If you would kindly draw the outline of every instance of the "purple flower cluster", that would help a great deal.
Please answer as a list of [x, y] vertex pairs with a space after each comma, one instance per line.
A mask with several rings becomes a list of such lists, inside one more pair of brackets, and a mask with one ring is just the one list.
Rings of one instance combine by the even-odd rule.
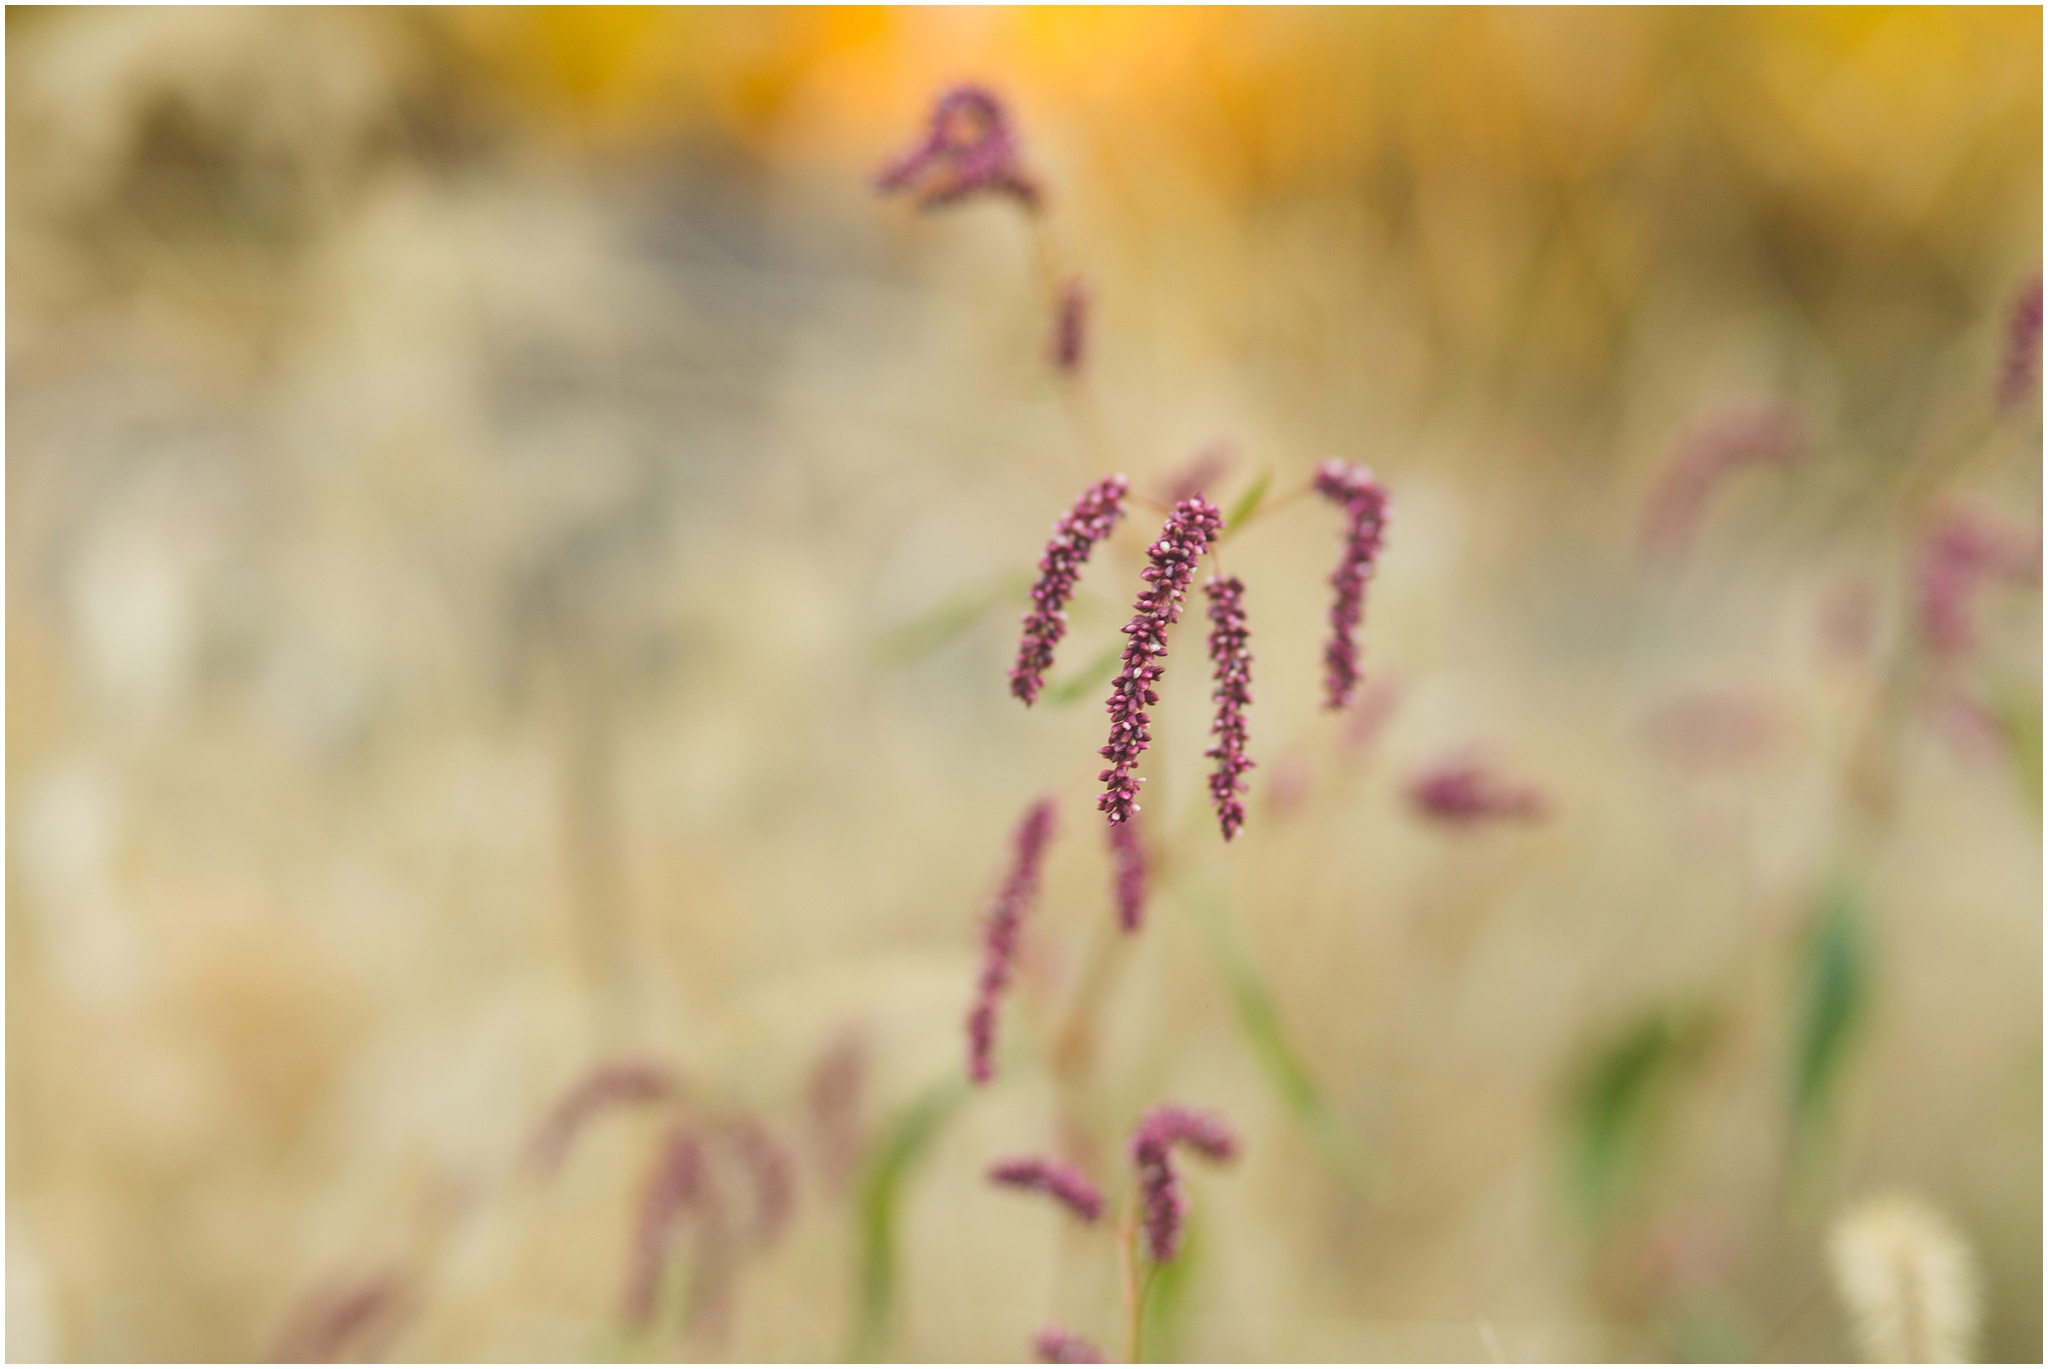
[[1917, 575], [1917, 595], [1922, 633], [1932, 650], [1945, 658], [1965, 652], [1975, 640], [1975, 617], [1971, 604], [1978, 587], [1989, 578], [2016, 583], [2040, 583], [2042, 547], [2038, 531], [2030, 537], [1999, 527], [1972, 511], [1956, 509], [1947, 511], [1923, 544]]
[[1014, 835], [1014, 863], [987, 918], [985, 959], [976, 1001], [968, 1020], [970, 1077], [978, 1084], [986, 1084], [993, 1077], [997, 1006], [1011, 978], [1022, 917], [1036, 897], [1043, 854], [1053, 833], [1055, 812], [1052, 798], [1040, 798], [1027, 813]]
[[2037, 272], [2022, 287], [2014, 299], [2008, 319], [2006, 343], [1998, 388], [1998, 402], [2001, 409], [2012, 409], [2024, 400], [2033, 383], [2041, 353], [2043, 317], [2043, 283], [2041, 274]]
[[1110, 535], [1122, 514], [1129, 481], [1122, 475], [1112, 475], [1092, 484], [1056, 523], [1039, 565], [1040, 575], [1031, 592], [1034, 609], [1025, 616], [1016, 662], [1010, 671], [1011, 692], [1029, 707], [1042, 689], [1045, 671], [1051, 667], [1056, 646], [1066, 631], [1065, 605], [1072, 595], [1081, 567], [1085, 564], [1095, 543]]
[[1057, 1325], [1048, 1325], [1039, 1332], [1034, 1341], [1034, 1350], [1039, 1362], [1056, 1364], [1067, 1363], [1103, 1363], [1104, 1358], [1100, 1351], [1089, 1341]]
[[1029, 210], [1036, 210], [1042, 196], [1037, 181], [1022, 169], [1019, 151], [1003, 103], [992, 91], [977, 85], [963, 85], [945, 93], [933, 108], [924, 138], [908, 152], [885, 167], [875, 178], [876, 189], [885, 194], [912, 191], [919, 207], [927, 210], [951, 205], [978, 193], [1007, 194]]
[[623, 1061], [597, 1067], [557, 1103], [537, 1133], [528, 1151], [528, 1162], [538, 1173], [549, 1174], [558, 1168], [580, 1133], [594, 1118], [616, 1107], [666, 1101], [679, 1095], [680, 1085], [669, 1069], [654, 1063]]
[[1365, 469], [1330, 458], [1319, 465], [1314, 476], [1315, 491], [1345, 509], [1347, 522], [1342, 555], [1329, 580], [1337, 594], [1329, 615], [1332, 635], [1324, 651], [1327, 710], [1341, 710], [1351, 702], [1358, 685], [1356, 630], [1362, 617], [1364, 593], [1379, 556], [1383, 540], [1388, 498], [1385, 488]]
[[1084, 281], [1076, 278], [1068, 281], [1062, 289], [1057, 304], [1051, 350], [1053, 366], [1064, 375], [1077, 374], [1085, 361], [1091, 298]]
[[1243, 709], [1251, 703], [1249, 635], [1242, 603], [1244, 586], [1238, 577], [1212, 578], [1205, 587], [1212, 626], [1208, 644], [1217, 682], [1211, 696], [1218, 708], [1211, 730], [1218, 742], [1204, 754], [1217, 762], [1208, 782], [1225, 841], [1230, 841], [1245, 822], [1245, 808], [1241, 795], [1248, 789], [1242, 775], [1255, 764], [1245, 753], [1248, 731]]
[[1142, 1226], [1151, 1258], [1158, 1263], [1170, 1262], [1178, 1252], [1185, 1217], [1186, 1199], [1172, 1161], [1172, 1148], [1184, 1145], [1210, 1161], [1230, 1161], [1236, 1153], [1236, 1138], [1220, 1118], [1169, 1104], [1155, 1107], [1142, 1120], [1131, 1142], [1131, 1156], [1138, 1175]]
[[1176, 504], [1156, 542], [1147, 550], [1151, 561], [1142, 574], [1149, 587], [1138, 594], [1132, 620], [1121, 630], [1130, 637], [1122, 655], [1123, 665], [1106, 703], [1111, 722], [1109, 741], [1099, 752], [1111, 764], [1098, 775], [1107, 787], [1098, 804], [1112, 822], [1128, 822], [1139, 807], [1135, 801], [1142, 779], [1130, 773], [1150, 741], [1148, 707], [1159, 702], [1153, 686], [1163, 672], [1155, 662], [1166, 654], [1167, 631], [1178, 619], [1197, 562], [1222, 532], [1222, 513], [1202, 496], [1193, 496]]
[[702, 1145], [694, 1132], [686, 1127], [676, 1127], [665, 1138], [641, 1195], [623, 1313], [628, 1324], [639, 1326], [651, 1322], [658, 1305], [662, 1275], [667, 1266], [668, 1251], [683, 1220], [696, 1203], [703, 1188], [704, 1162]]
[[1489, 820], [1540, 820], [1550, 812], [1547, 797], [1534, 786], [1503, 778], [1476, 761], [1456, 760], [1437, 765], [1417, 776], [1408, 788], [1410, 801], [1425, 817], [1454, 826], [1466, 826]]
[[1148, 864], [1143, 842], [1138, 832], [1138, 822], [1134, 819], [1124, 822], [1110, 822], [1106, 824], [1114, 871], [1114, 895], [1120, 929], [1127, 933], [1134, 933], [1142, 928], [1148, 892]]
[[1764, 406], [1725, 412], [1697, 426], [1680, 442], [1648, 507], [1641, 537], [1646, 556], [1675, 561], [1689, 550], [1713, 492], [1731, 472], [1743, 466], [1763, 462], [1786, 463], [1805, 447], [1805, 434], [1797, 415], [1780, 407]]
[[1064, 1206], [1083, 1222], [1092, 1223], [1098, 1220], [1102, 1211], [1103, 1201], [1099, 1190], [1073, 1166], [1041, 1157], [1025, 1157], [997, 1163], [988, 1171], [988, 1178], [992, 1183], [1044, 1193]]

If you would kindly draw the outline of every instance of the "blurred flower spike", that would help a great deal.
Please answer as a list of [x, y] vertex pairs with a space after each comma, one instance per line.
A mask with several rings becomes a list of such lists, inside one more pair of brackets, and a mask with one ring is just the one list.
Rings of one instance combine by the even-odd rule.
[[1146, 852], [1135, 819], [1123, 822], [1106, 823], [1114, 873], [1114, 896], [1120, 930], [1133, 934], [1142, 928], [1148, 893], [1148, 864]]
[[1354, 698], [1359, 683], [1356, 634], [1363, 613], [1364, 595], [1382, 549], [1387, 511], [1387, 491], [1365, 468], [1330, 459], [1318, 465], [1314, 479], [1315, 491], [1345, 510], [1347, 522], [1339, 564], [1329, 579], [1336, 595], [1329, 617], [1331, 636], [1325, 650], [1325, 708], [1332, 711], [1344, 709]]
[[990, 1169], [987, 1177], [994, 1184], [1043, 1193], [1066, 1208], [1081, 1221], [1092, 1224], [1100, 1218], [1103, 1204], [1099, 1190], [1073, 1166], [1036, 1156], [1000, 1162]]
[[1547, 797], [1535, 786], [1505, 778], [1476, 761], [1461, 760], [1442, 763], [1423, 772], [1409, 786], [1409, 800], [1419, 813], [1435, 822], [1460, 827], [1501, 820], [1535, 821], [1547, 817], [1551, 809]]
[[1003, 102], [988, 88], [972, 84], [957, 87], [944, 94], [933, 108], [926, 133], [915, 147], [882, 169], [875, 179], [876, 190], [884, 194], [910, 193], [921, 210], [941, 208], [982, 193], [1010, 196], [1027, 209], [1035, 211], [1043, 198], [1038, 182], [1021, 167], [1019, 150]]
[[1065, 1363], [1103, 1363], [1105, 1357], [1091, 1342], [1057, 1325], [1048, 1325], [1039, 1332], [1034, 1341], [1034, 1351], [1039, 1362], [1056, 1364]]
[[1061, 374], [1071, 376], [1079, 373], [1086, 359], [1091, 302], [1091, 296], [1084, 281], [1076, 277], [1069, 280], [1062, 289], [1057, 303], [1051, 349], [1052, 364]]
[[2038, 270], [2018, 291], [2009, 309], [2006, 341], [1998, 388], [1998, 403], [2001, 410], [2009, 410], [2021, 404], [2033, 387], [2037, 375], [2041, 353], [2043, 314], [2043, 280]]
[[987, 1084], [994, 1076], [997, 1011], [1013, 972], [1022, 919], [1036, 898], [1043, 855], [1054, 831], [1055, 809], [1051, 798], [1041, 798], [1031, 807], [1015, 833], [1013, 865], [986, 920], [984, 964], [977, 999], [968, 1021], [969, 1075], [976, 1084]]
[[1172, 1158], [1172, 1149], [1181, 1145], [1214, 1162], [1225, 1162], [1234, 1158], [1238, 1147], [1233, 1133], [1219, 1117], [1170, 1104], [1154, 1107], [1142, 1120], [1131, 1141], [1131, 1155], [1139, 1180], [1140, 1221], [1148, 1252], [1155, 1263], [1170, 1262], [1179, 1252], [1187, 1203]]
[[1933, 653], [1943, 657], [1959, 656], [1973, 645], [1976, 633], [1973, 603], [1977, 589], [1987, 580], [2040, 586], [2043, 543], [2038, 529], [2029, 534], [1997, 525], [1975, 511], [1957, 508], [1946, 511], [1923, 542], [1917, 573], [1916, 591], [1922, 635]]
[[1746, 465], [1788, 462], [1805, 450], [1806, 435], [1797, 415], [1783, 408], [1766, 406], [1725, 412], [1698, 425], [1680, 442], [1647, 509], [1642, 532], [1643, 554], [1651, 559], [1674, 563], [1689, 552], [1712, 495], [1730, 473]]

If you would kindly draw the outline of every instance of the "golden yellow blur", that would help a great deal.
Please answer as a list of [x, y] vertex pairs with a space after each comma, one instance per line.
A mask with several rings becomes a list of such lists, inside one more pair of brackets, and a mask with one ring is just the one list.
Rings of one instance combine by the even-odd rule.
[[[1130, 1125], [1164, 1098], [1220, 1111], [1244, 1143], [1231, 1167], [1189, 1166], [1189, 1248], [1152, 1283], [1145, 1356], [1202, 1360], [1843, 1359], [1860, 1344], [1829, 1289], [1829, 1231], [1872, 1194], [1911, 1194], [1963, 1253], [1980, 1358], [2041, 1358], [2041, 12], [2037, 9], [552, 9], [10, 9], [8, 13], [7, 1350], [10, 1359], [1025, 1359], [1048, 1321], [1121, 1353], [1127, 1329], [1112, 1236], [982, 1180], [995, 1158], [1060, 1152], [1127, 1199]], [[1271, 483], [1221, 560], [1244, 580], [1255, 662], [1249, 826], [1226, 847], [1205, 806], [1199, 600], [1176, 635], [1143, 775], [1156, 882], [1143, 936], [1116, 939], [1095, 784], [1106, 672], [1167, 487], [1220, 442], [1224, 508]], [[1047, 200], [1037, 220], [994, 198], [926, 214], [870, 185], [961, 81], [999, 91]], [[1317, 709], [1337, 512], [1301, 490], [1326, 455], [1371, 465], [1394, 504], [1363, 627], [1367, 699], [1340, 718]], [[1143, 496], [1085, 575], [1047, 697], [1027, 712], [1005, 690], [1025, 588], [1053, 518], [1112, 468]], [[1060, 811], [992, 1089], [962, 1096], [963, 1024], [1013, 826], [1040, 793]], [[709, 1157], [650, 1324], [629, 1313], [652, 1166], [682, 1136]], [[1546, 816], [1457, 827], [1410, 799], [1418, 775], [1467, 757], [1540, 790]], [[1647, 517], [1726, 434], [1761, 421], [1797, 432], [1784, 459], [1732, 458], [1674, 552]], [[593, 1117], [550, 1173], [534, 1139], [571, 1089], [620, 1061], [676, 1082]], [[753, 1245], [735, 1235], [752, 1127], [788, 1165], [790, 1217]], [[1051, 291], [1077, 273], [1095, 301], [1082, 378], [1048, 365]], [[1940, 644], [1940, 612], [1967, 612], [1967, 644]]]

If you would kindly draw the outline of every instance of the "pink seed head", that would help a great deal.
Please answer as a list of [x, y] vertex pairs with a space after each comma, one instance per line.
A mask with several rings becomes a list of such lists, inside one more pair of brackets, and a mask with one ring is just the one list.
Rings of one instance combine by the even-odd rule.
[[1103, 1203], [1100, 1191], [1073, 1166], [1034, 1155], [996, 1163], [988, 1172], [988, 1179], [995, 1184], [1044, 1193], [1062, 1205], [1083, 1222], [1092, 1223], [1100, 1218]]
[[1536, 821], [1546, 817], [1551, 809], [1547, 797], [1534, 786], [1504, 778], [1474, 760], [1451, 760], [1426, 770], [1410, 782], [1409, 799], [1418, 812], [1429, 819], [1452, 826], [1465, 827], [1489, 821], [1506, 820]]
[[1109, 536], [1123, 514], [1129, 481], [1122, 475], [1111, 475], [1086, 488], [1071, 509], [1057, 521], [1039, 564], [1040, 574], [1030, 593], [1034, 608], [1025, 616], [1017, 657], [1010, 672], [1011, 692], [1028, 706], [1035, 702], [1067, 626], [1065, 608], [1095, 543]]
[[598, 1066], [557, 1102], [536, 1134], [528, 1150], [528, 1164], [544, 1176], [558, 1168], [585, 1127], [597, 1117], [619, 1107], [662, 1102], [680, 1096], [680, 1083], [667, 1067], [650, 1062], [620, 1061]]
[[2001, 409], [2011, 409], [2023, 402], [2034, 383], [2041, 352], [2043, 316], [2043, 280], [2038, 270], [2017, 292], [2009, 309], [2006, 340], [1998, 387], [1998, 402]]
[[1173, 1147], [1183, 1146], [1212, 1161], [1223, 1162], [1234, 1158], [1238, 1146], [1233, 1133], [1219, 1117], [1169, 1104], [1153, 1108], [1142, 1120], [1131, 1141], [1131, 1155], [1138, 1178], [1141, 1228], [1152, 1260], [1162, 1264], [1177, 1256], [1184, 1227], [1186, 1198], [1172, 1159]]
[[1097, 776], [1107, 786], [1097, 805], [1115, 823], [1127, 822], [1139, 809], [1136, 799], [1142, 779], [1131, 772], [1151, 740], [1148, 708], [1159, 701], [1154, 686], [1163, 672], [1156, 662], [1166, 654], [1167, 630], [1178, 620], [1197, 562], [1222, 532], [1222, 513], [1201, 495], [1177, 503], [1156, 542], [1147, 550], [1150, 562], [1142, 574], [1149, 586], [1138, 594], [1132, 619], [1122, 630], [1129, 638], [1122, 655], [1123, 666], [1113, 685], [1106, 705], [1110, 720], [1109, 740], [1099, 753], [1112, 763]]
[[1134, 933], [1142, 928], [1148, 893], [1148, 863], [1136, 816], [1125, 822], [1107, 822], [1106, 827], [1115, 875], [1114, 894], [1120, 929], [1126, 933]]
[[1062, 289], [1057, 304], [1050, 352], [1054, 368], [1064, 375], [1078, 374], [1086, 359], [1091, 300], [1090, 294], [1083, 280], [1075, 278], [1068, 281]]
[[943, 94], [932, 109], [924, 137], [907, 152], [883, 168], [875, 177], [874, 186], [883, 195], [909, 191], [921, 210], [940, 208], [983, 193], [1009, 196], [1030, 212], [1038, 209], [1042, 196], [1037, 181], [1023, 169], [1018, 147], [1003, 102], [991, 91], [979, 85], [962, 85]]
[[1916, 586], [1922, 635], [1937, 656], [1954, 657], [1966, 652], [1976, 640], [1974, 602], [1980, 586], [1990, 579], [2039, 586], [2041, 567], [2041, 542], [2038, 530], [2030, 534], [1999, 525], [1973, 510], [1957, 508], [1946, 511], [1922, 544]]
[[1346, 525], [1339, 563], [1329, 579], [1336, 596], [1329, 615], [1331, 637], [1325, 649], [1325, 708], [1334, 712], [1347, 706], [1355, 695], [1359, 680], [1356, 634], [1363, 612], [1365, 591], [1381, 554], [1389, 500], [1386, 489], [1364, 468], [1331, 459], [1319, 464], [1313, 482], [1318, 493], [1345, 510]]
[[676, 1127], [667, 1134], [645, 1181], [639, 1205], [624, 1305], [624, 1316], [629, 1325], [643, 1326], [654, 1317], [670, 1251], [682, 1222], [704, 1194], [704, 1155], [698, 1135], [686, 1127]]
[[1217, 763], [1208, 781], [1224, 840], [1231, 840], [1246, 820], [1242, 795], [1249, 789], [1242, 775], [1256, 764], [1246, 754], [1248, 728], [1243, 711], [1252, 701], [1248, 629], [1242, 603], [1244, 587], [1239, 577], [1212, 578], [1205, 587], [1212, 626], [1208, 644], [1216, 683], [1211, 697], [1218, 707], [1211, 732], [1218, 740], [1205, 754]]
[[1048, 1325], [1039, 1331], [1034, 1340], [1034, 1351], [1039, 1362], [1048, 1363], [1100, 1363], [1105, 1361], [1100, 1351], [1089, 1341], [1057, 1325]]
[[974, 1083], [986, 1084], [993, 1078], [998, 1006], [1013, 974], [1021, 922], [1036, 897], [1043, 855], [1054, 831], [1055, 807], [1050, 796], [1035, 801], [1013, 836], [1014, 855], [1012, 866], [987, 916], [985, 926], [985, 955], [976, 1001], [968, 1018], [969, 1074]]
[[1691, 548], [1711, 497], [1731, 473], [1746, 466], [1789, 463], [1806, 448], [1806, 435], [1797, 414], [1783, 407], [1767, 405], [1723, 411], [1694, 426], [1681, 440], [1670, 459], [1646, 512], [1641, 530], [1645, 557], [1668, 562], [1680, 561]]

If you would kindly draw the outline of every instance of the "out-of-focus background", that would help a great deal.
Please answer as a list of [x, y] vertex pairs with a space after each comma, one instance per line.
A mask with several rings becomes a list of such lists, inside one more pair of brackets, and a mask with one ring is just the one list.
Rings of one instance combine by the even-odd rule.
[[[1843, 1358], [1860, 1347], [1829, 1273], [1837, 1217], [1887, 1192], [1925, 1203], [1969, 1253], [1981, 1357], [2041, 1357], [2040, 410], [2024, 302], [2042, 250], [2040, 11], [16, 11], [7, 13], [7, 1353], [17, 1359], [1023, 1358], [1044, 1321], [1122, 1345], [1111, 1239], [980, 1180], [997, 1156], [1061, 1151], [1123, 1195], [1131, 1121], [1167, 1097], [1223, 1112], [1245, 1141], [1238, 1164], [1190, 1172], [1191, 1244], [1148, 1304], [1147, 1355], [1208, 1359]], [[1180, 628], [1145, 775], [1156, 890], [1143, 937], [1116, 945], [1095, 792], [1102, 674], [1158, 513], [1141, 505], [1089, 570], [1048, 699], [1027, 713], [1005, 691], [1025, 586], [1052, 518], [1112, 462], [1154, 499], [1203, 460], [1226, 507], [1270, 473], [1264, 510], [1225, 551], [1247, 588], [1256, 665], [1250, 826], [1226, 849], [1204, 811], [1199, 620]], [[1047, 199], [1039, 223], [996, 199], [926, 214], [869, 186], [951, 83], [999, 90]], [[1366, 611], [1364, 701], [1339, 718], [1317, 711], [1336, 510], [1290, 494], [1325, 455], [1369, 463], [1394, 492], [1389, 544]], [[964, 1096], [961, 1028], [1012, 826], [1038, 793], [1061, 806], [995, 1087]], [[1541, 795], [1543, 816], [1455, 822], [1411, 800], [1417, 775], [1465, 759]], [[1064, 384], [1047, 362], [1048, 283], [1072, 271], [1095, 299], [1084, 377]], [[680, 1144], [706, 1167], [664, 1226], [657, 1170]]]

